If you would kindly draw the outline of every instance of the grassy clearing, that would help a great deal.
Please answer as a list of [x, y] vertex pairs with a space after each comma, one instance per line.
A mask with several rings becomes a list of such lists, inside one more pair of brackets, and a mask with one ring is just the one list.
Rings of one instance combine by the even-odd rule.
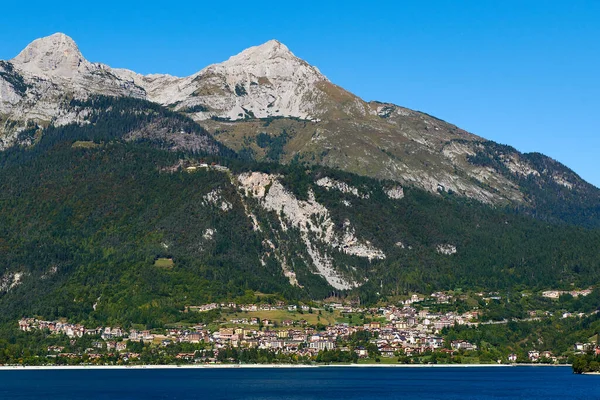
[[91, 141], [77, 141], [72, 144], [72, 148], [84, 148], [89, 149], [94, 148], [101, 147], [101, 145], [93, 142]]
[[173, 268], [174, 264], [173, 260], [169, 258], [158, 258], [153, 265], [159, 268], [164, 268], [169, 269]]
[[249, 320], [252, 318], [267, 319], [274, 322], [281, 327], [284, 320], [298, 321], [305, 320], [308, 325], [315, 325], [319, 324], [328, 325], [333, 325], [340, 319], [340, 315], [337, 311], [332, 313], [322, 311], [320, 316], [318, 310], [314, 310], [313, 314], [306, 312], [302, 313], [285, 310], [271, 310], [269, 311], [241, 312], [224, 314], [224, 318], [228, 321], [232, 319], [240, 319], [245, 318]]

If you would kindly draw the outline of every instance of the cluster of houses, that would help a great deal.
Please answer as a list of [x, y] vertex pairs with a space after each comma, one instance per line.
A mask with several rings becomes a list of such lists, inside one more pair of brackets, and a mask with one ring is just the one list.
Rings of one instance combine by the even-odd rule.
[[[271, 311], [280, 310], [286, 310], [291, 312], [299, 310], [309, 312], [311, 307], [307, 305], [286, 305], [283, 301], [278, 301], [274, 304], [239, 304], [231, 302], [227, 303], [213, 303], [197, 306], [186, 306], [186, 312], [192, 311], [193, 312], [206, 312], [217, 309], [237, 310], [243, 312]], [[350, 310], [346, 312], [353, 312], [354, 308], [350, 307], [342, 307], [345, 309]]]
[[[210, 170], [208, 169], [224, 172], [230, 171], [228, 167], [220, 165], [214, 162], [209, 163], [202, 160], [199, 162], [194, 162], [190, 160], [184, 160], [180, 159], [178, 162], [171, 166], [166, 167], [162, 169], [162, 171], [174, 173], [180, 170], [190, 173], [196, 172], [200, 170]], [[184, 134], [186, 132], [179, 132]]]
[[[543, 360], [551, 362], [555, 364], [559, 361], [557, 357], [550, 351], [544, 351], [532, 350], [527, 352], [527, 358], [529, 362], [536, 363]], [[512, 353], [508, 355], [508, 361], [515, 364], [518, 360], [517, 354]]]
[[63, 334], [70, 338], [77, 338], [86, 335], [100, 335], [101, 338], [106, 341], [113, 339], [119, 339], [126, 336], [131, 340], [153, 340], [154, 336], [148, 330], [140, 331], [132, 330], [128, 333], [119, 327], [105, 327], [87, 328], [79, 324], [73, 324], [61, 321], [45, 321], [34, 318], [24, 318], [19, 321], [19, 330], [28, 332], [35, 330], [47, 330], [53, 334]]
[[223, 172], [230, 170], [227, 167], [219, 165], [215, 163], [214, 162], [210, 164], [202, 162], [198, 164], [193, 164], [186, 167], [185, 166], [185, 171], [189, 173], [195, 172], [199, 170], [200, 169], [212, 169]]
[[[346, 343], [355, 332], [367, 331], [382, 357], [392, 357], [399, 354], [411, 356], [436, 351], [449, 352], [477, 350], [477, 345], [464, 341], [456, 341], [446, 344], [440, 334], [442, 329], [457, 324], [473, 324], [478, 315], [476, 311], [463, 314], [448, 313], [442, 314], [431, 313], [426, 310], [417, 310], [409, 305], [374, 308], [362, 308], [333, 303], [327, 306], [329, 310], [336, 309], [344, 313], [361, 313], [374, 316], [373, 321], [357, 326], [343, 323], [327, 326], [320, 330], [308, 325], [307, 321], [303, 319], [276, 321], [254, 318], [234, 318], [218, 330], [210, 331], [203, 325], [177, 329], [169, 329], [160, 334], [131, 329], [127, 333], [118, 327], [100, 327], [91, 329], [80, 325], [57, 321], [44, 321], [32, 318], [24, 318], [19, 321], [19, 328], [24, 331], [47, 329], [52, 333], [65, 335], [71, 338], [81, 337], [85, 335], [99, 335], [104, 344], [98, 347], [108, 351], [127, 352], [127, 341], [138, 341], [151, 342], [165, 347], [175, 343], [204, 343], [217, 351], [224, 348], [252, 348], [272, 350], [279, 353], [310, 357], [316, 356], [320, 351], [338, 349], [345, 351], [355, 351], [360, 358], [369, 357], [368, 351], [362, 347], [350, 349]], [[280, 310], [309, 312], [314, 310], [305, 305], [288, 305], [281, 303], [273, 305], [240, 305], [232, 303], [214, 304], [187, 307], [187, 311], [203, 312], [219, 308], [226, 308], [250, 312]], [[181, 354], [182, 359], [190, 355]], [[442, 301], [448, 301], [442, 297]]]
[[[408, 326], [406, 321], [398, 321], [393, 317], [389, 323], [372, 322], [359, 326], [351, 326], [347, 324], [338, 324], [326, 327], [323, 332], [311, 327], [294, 328], [273, 330], [268, 329], [260, 330], [250, 326], [240, 326], [228, 328], [221, 328], [212, 332], [201, 325], [185, 329], [168, 329], [162, 334], [152, 334], [148, 331], [131, 330], [127, 333], [118, 328], [105, 328], [87, 329], [81, 326], [55, 321], [43, 321], [31, 318], [19, 320], [20, 329], [27, 331], [38, 329], [47, 329], [56, 334], [64, 334], [71, 338], [76, 338], [85, 335], [100, 335], [102, 341], [93, 342], [93, 348], [86, 349], [86, 353], [91, 360], [100, 356], [96, 349], [104, 349], [121, 353], [127, 352], [127, 341], [140, 341], [158, 343], [162, 346], [168, 346], [175, 343], [203, 343], [208, 344], [217, 351], [224, 348], [254, 348], [272, 350], [278, 353], [291, 354], [307, 357], [315, 357], [320, 351], [338, 349], [345, 351], [352, 350], [344, 344], [354, 332], [369, 331], [382, 357], [392, 357], [397, 354], [414, 355], [431, 351], [454, 352], [460, 350], [468, 351], [477, 349], [476, 345], [465, 341], [454, 341], [450, 343], [450, 349], [446, 348], [444, 339], [434, 333], [435, 329], [431, 324], [428, 329], [423, 326]], [[49, 346], [48, 353], [58, 353], [58, 357], [75, 357], [75, 355], [63, 352], [64, 348], [59, 346]], [[351, 349], [361, 358], [369, 357], [367, 349], [360, 347]], [[136, 358], [138, 354], [126, 353], [128, 358]], [[190, 355], [182, 353], [177, 358], [185, 358]]]
[[[92, 347], [85, 349], [84, 353], [88, 360], [92, 361], [100, 359], [105, 356], [112, 357], [116, 357], [124, 361], [126, 361], [140, 358], [140, 354], [138, 353], [127, 351], [127, 342], [94, 342]], [[48, 358], [56, 358], [77, 359], [81, 358], [83, 354], [64, 352], [65, 348], [62, 346], [48, 346], [47, 350], [49, 354]], [[100, 351], [98, 350], [106, 348], [107, 353], [98, 352]]]
[[567, 294], [569, 294], [575, 298], [580, 296], [584, 297], [587, 296], [592, 293], [592, 289], [590, 287], [589, 289], [579, 290], [566, 291], [556, 290], [550, 290], [542, 292], [542, 296], [548, 298], [553, 299], [557, 299], [561, 296]]
[[596, 356], [600, 355], [600, 345], [597, 343], [579, 343], [579, 342], [574, 345], [574, 348], [575, 354], [581, 354], [593, 352]]
[[[220, 328], [210, 330], [204, 325], [163, 330], [124, 330], [119, 327], [102, 327], [90, 328], [62, 321], [45, 321], [32, 318], [24, 318], [19, 321], [19, 327], [22, 331], [47, 330], [54, 334], [63, 334], [72, 339], [94, 334], [100, 338], [86, 353], [90, 359], [101, 357], [102, 350], [114, 353], [124, 358], [137, 358], [138, 354], [128, 352], [128, 341], [142, 342], [164, 347], [179, 343], [204, 344], [204, 348], [216, 353], [225, 348], [251, 348], [271, 350], [277, 353], [290, 354], [306, 357], [315, 357], [320, 351], [338, 349], [344, 351], [354, 351], [360, 359], [372, 356], [367, 349], [349, 345], [354, 334], [363, 331], [369, 332], [371, 352], [375, 345], [381, 357], [390, 357], [401, 355], [411, 356], [431, 352], [444, 352], [450, 354], [477, 350], [476, 344], [463, 340], [447, 341], [441, 336], [442, 330], [456, 325], [477, 326], [480, 315], [479, 311], [435, 313], [414, 304], [426, 300], [423, 295], [414, 295], [395, 306], [369, 308], [339, 303], [329, 303], [317, 306], [286, 304], [280, 301], [273, 304], [255, 304], [215, 303], [186, 307], [185, 312], [205, 312], [220, 309], [230, 316], [228, 320], [223, 320]], [[341, 316], [360, 315], [369, 317], [364, 324], [338, 323], [317, 329], [302, 318], [304, 313], [329, 312], [337, 311]], [[273, 320], [266, 318], [251, 317], [253, 312], [268, 315], [265, 311], [289, 311], [290, 319]], [[528, 353], [529, 361], [557, 360], [552, 353], [533, 350]], [[440, 292], [431, 295], [428, 301], [436, 303], [448, 303], [454, 300], [448, 293]], [[59, 357], [77, 357], [72, 354], [64, 353], [62, 347], [50, 346], [47, 353]], [[192, 359], [194, 353], [181, 353], [176, 356], [181, 359]], [[577, 343], [575, 351], [590, 351], [585, 345]], [[508, 358], [508, 362], [517, 362], [517, 355], [511, 354]], [[578, 295], [587, 296], [588, 291], [579, 291]], [[240, 317], [235, 314], [246, 313]]]

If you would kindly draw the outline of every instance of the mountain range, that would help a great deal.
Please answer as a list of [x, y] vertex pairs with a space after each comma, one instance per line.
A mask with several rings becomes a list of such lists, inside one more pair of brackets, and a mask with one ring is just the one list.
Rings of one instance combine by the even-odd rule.
[[23, 308], [47, 317], [71, 315], [102, 320], [125, 318], [147, 320], [175, 312], [190, 303], [242, 296], [246, 290], [281, 293], [288, 298], [322, 298], [337, 291], [365, 299], [464, 286], [485, 289], [582, 285], [598, 279], [597, 247], [600, 223], [600, 191], [563, 165], [539, 153], [524, 154], [511, 147], [491, 142], [429, 115], [389, 103], [367, 102], [331, 82], [315, 67], [296, 57], [284, 44], [274, 40], [246, 50], [224, 62], [208, 66], [192, 76], [144, 75], [87, 61], [71, 38], [57, 34], [34, 41], [13, 59], [0, 62], [0, 181], [2, 185], [0, 219], [0, 304], [9, 316], [20, 314]]
[[434, 193], [442, 191], [473, 198], [485, 203], [538, 206], [542, 199], [538, 191], [547, 187], [560, 198], [586, 198], [596, 204], [600, 198], [597, 189], [560, 163], [538, 154], [523, 154], [511, 147], [498, 145], [426, 114], [388, 103], [367, 102], [331, 82], [315, 67], [298, 58], [283, 44], [274, 40], [248, 49], [220, 64], [213, 64], [188, 77], [181, 78], [158, 74], [144, 76], [128, 70], [111, 68], [85, 59], [72, 39], [62, 33], [33, 41], [12, 60], [0, 62], [0, 134], [4, 149], [16, 141], [18, 132], [33, 122], [42, 128], [51, 124], [57, 126], [84, 121], [86, 117], [69, 106], [70, 98], [83, 99], [90, 95], [126, 96], [149, 100], [192, 118], [226, 146], [256, 159], [288, 163], [294, 161], [322, 165], [380, 179], [389, 179], [419, 187]]

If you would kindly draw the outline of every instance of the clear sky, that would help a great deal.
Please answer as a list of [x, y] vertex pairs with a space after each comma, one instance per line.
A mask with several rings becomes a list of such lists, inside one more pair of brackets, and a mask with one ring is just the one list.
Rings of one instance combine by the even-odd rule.
[[99, 2], [35, 1], [5, 2], [0, 6], [0, 59], [12, 58], [33, 39], [61, 31], [74, 38], [87, 59], [144, 73], [168, 73], [181, 76], [194, 73], [209, 64], [222, 61], [248, 47], [274, 38], [283, 42], [298, 56], [317, 66], [330, 80], [367, 100], [387, 101], [429, 113], [486, 138], [515, 147], [524, 152], [539, 151], [564, 163], [596, 186], [600, 186], [600, 169], [596, 158], [600, 148], [600, 0], [517, 0], [311, 1], [186, 1], [126, 1], [104, 0]]

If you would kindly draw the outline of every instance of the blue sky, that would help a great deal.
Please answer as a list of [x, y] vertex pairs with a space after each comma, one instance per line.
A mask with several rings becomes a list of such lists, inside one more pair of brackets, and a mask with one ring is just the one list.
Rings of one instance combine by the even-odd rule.
[[247, 1], [210, 2], [182, 0], [175, 2], [106, 0], [101, 2], [11, 2], [0, 7], [0, 59], [12, 58], [33, 39], [60, 31], [73, 37], [87, 59], [146, 73], [157, 72], [186, 76], [212, 63], [222, 61], [248, 47], [274, 38], [283, 42], [298, 56], [317, 66], [330, 80], [367, 100], [387, 101], [429, 113], [486, 138], [513, 146], [524, 152], [539, 151], [564, 163], [596, 186], [600, 186], [600, 170], [596, 161], [600, 143], [600, 1], [567, 0], [379, 1], [304, 1], [296, 3], [276, 1], [251, 2]]

